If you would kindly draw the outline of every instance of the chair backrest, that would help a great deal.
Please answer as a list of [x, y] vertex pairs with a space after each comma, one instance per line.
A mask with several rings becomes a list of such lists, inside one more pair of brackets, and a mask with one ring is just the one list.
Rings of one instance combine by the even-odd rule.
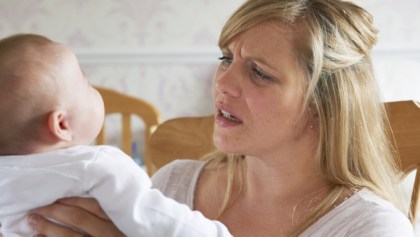
[[408, 215], [413, 224], [416, 222], [416, 213], [418, 206], [418, 201], [420, 190], [420, 173], [419, 175], [420, 167], [420, 103], [413, 101], [401, 101], [397, 102], [389, 102], [385, 104], [396, 145], [401, 161], [401, 167], [406, 176], [412, 171], [417, 170], [415, 178]]
[[413, 189], [411, 196], [410, 208], [408, 214], [408, 216], [413, 224], [416, 222], [416, 214], [418, 206], [420, 186], [420, 173], [419, 175], [420, 167], [420, 103], [413, 101], [399, 101], [397, 102], [389, 102], [385, 104], [391, 126], [395, 144], [398, 150], [399, 156], [401, 160], [401, 168], [405, 175], [407, 175], [415, 169], [416, 172]]
[[[191, 159], [198, 159], [215, 149], [212, 138], [214, 119], [214, 115], [205, 117], [192, 117], [171, 119], [160, 124], [151, 136], [149, 144], [149, 154], [152, 162], [156, 169], [158, 169], [173, 160], [186, 158]], [[391, 127], [401, 162], [401, 168], [407, 176], [412, 170], [420, 170], [420, 103], [412, 101], [401, 101], [399, 102], [389, 102], [385, 104], [386, 110], [390, 121]], [[416, 213], [420, 191], [420, 172], [416, 174], [415, 181], [411, 198], [410, 209], [408, 215], [413, 224], [416, 218]]]
[[[153, 169], [150, 162], [148, 151], [147, 149], [150, 135], [153, 130], [159, 123], [159, 112], [153, 105], [141, 99], [124, 94], [114, 90], [95, 86], [103, 98], [105, 107], [105, 116], [112, 114], [121, 114], [121, 125], [120, 148], [129, 155], [132, 156], [132, 148], [133, 140], [132, 131], [131, 116], [136, 116], [144, 122], [144, 140], [145, 142], [143, 159], [146, 165], [147, 170], [150, 175]], [[96, 140], [96, 144], [100, 145], [103, 144], [107, 144], [106, 135], [106, 125], [105, 122]]]
[[215, 149], [212, 136], [213, 132], [214, 115], [201, 117], [187, 117], [171, 119], [161, 123], [151, 135], [149, 143], [149, 154], [153, 165], [155, 166], [156, 170], [175, 159], [199, 159], [204, 155], [211, 152]]

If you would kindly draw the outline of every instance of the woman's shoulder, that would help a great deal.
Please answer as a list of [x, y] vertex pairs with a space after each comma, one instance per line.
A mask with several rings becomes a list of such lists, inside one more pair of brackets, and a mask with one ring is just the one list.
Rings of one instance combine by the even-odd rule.
[[181, 160], [176, 160], [166, 165], [157, 171], [152, 177], [152, 187], [160, 190], [165, 196], [170, 197], [174, 199], [179, 202], [186, 204], [192, 209], [193, 204], [194, 194], [198, 179], [203, 169], [206, 164], [206, 161], [192, 160], [183, 159]]
[[345, 201], [321, 218], [304, 232], [301, 236], [347, 236], [364, 236], [368, 237], [373, 236], [399, 236], [403, 237], [407, 236], [411, 237], [414, 236], [413, 227], [407, 217], [390, 203], [367, 189], [363, 189]]
[[[414, 232], [413, 227], [408, 218], [408, 217], [389, 202], [383, 199], [374, 193], [366, 189], [359, 191], [360, 199], [357, 206], [361, 214], [363, 214], [351, 230], [354, 236], [399, 236], [403, 237], [408, 236], [414, 236]], [[371, 233], [371, 235], [363, 235], [363, 233]]]
[[158, 170], [152, 177], [154, 187], [163, 183], [170, 182], [174, 178], [178, 180], [185, 178], [189, 179], [196, 174], [201, 172], [206, 163], [205, 161], [196, 160], [182, 159], [178, 159], [180, 160], [175, 160], [169, 163]]

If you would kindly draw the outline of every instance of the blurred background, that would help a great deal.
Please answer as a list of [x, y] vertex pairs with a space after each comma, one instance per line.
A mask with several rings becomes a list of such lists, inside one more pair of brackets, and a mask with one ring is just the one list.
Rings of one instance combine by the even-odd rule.
[[[70, 0], [0, 0], [0, 37], [5, 37], [11, 34], [29, 32], [42, 34], [67, 45], [77, 54], [83, 68], [87, 73], [92, 84], [114, 88], [122, 92], [148, 100], [160, 110], [163, 120], [174, 117], [210, 114], [212, 110], [211, 93], [212, 77], [220, 55], [217, 46], [217, 41], [221, 28], [228, 17], [244, 0]], [[368, 9], [374, 17], [375, 22], [380, 31], [378, 44], [373, 53], [377, 76], [383, 97], [387, 101], [420, 98], [420, 14], [420, 0], [358, 0], [356, 2]]]
[[[160, 112], [162, 121], [173, 117], [207, 115], [213, 113], [212, 96], [212, 78], [220, 55], [217, 45], [218, 35], [228, 16], [245, 0], [65, 0], [0, 0], [0, 38], [13, 34], [28, 32], [42, 34], [54, 40], [69, 46], [77, 55], [92, 84], [115, 89], [124, 93], [144, 99], [155, 105]], [[420, 0], [358, 0], [355, 1], [370, 11], [380, 32], [378, 45], [373, 52], [373, 59], [379, 84], [384, 101], [415, 99], [420, 100], [420, 13]], [[141, 150], [142, 137], [137, 139]], [[141, 131], [141, 122], [137, 127]]]

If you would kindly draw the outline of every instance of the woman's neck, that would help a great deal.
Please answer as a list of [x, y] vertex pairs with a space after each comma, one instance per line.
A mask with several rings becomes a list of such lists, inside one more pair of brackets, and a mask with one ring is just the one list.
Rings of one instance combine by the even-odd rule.
[[282, 156], [275, 156], [262, 158], [249, 156], [245, 157], [245, 168], [243, 194], [249, 196], [249, 198], [256, 197], [264, 197], [264, 201], [269, 197], [282, 200], [297, 200], [311, 193], [315, 193], [322, 189], [328, 189], [331, 185], [321, 173], [317, 167], [314, 155], [316, 151], [307, 151], [301, 150], [289, 153], [281, 152]]
[[[280, 158], [275, 162], [269, 161], [265, 159], [247, 156], [244, 160], [244, 178], [241, 189], [237, 188], [242, 185], [236, 180], [234, 184], [232, 199], [229, 206], [219, 219], [231, 229], [233, 233], [239, 236], [254, 236], [257, 232], [261, 237], [263, 232], [268, 236], [289, 236], [290, 231], [294, 229], [306, 216], [310, 210], [319, 204], [328, 194], [333, 186], [316, 170], [315, 165], [312, 166], [304, 165], [312, 162], [293, 160]], [[255, 216], [262, 217], [261, 221], [257, 221]]]

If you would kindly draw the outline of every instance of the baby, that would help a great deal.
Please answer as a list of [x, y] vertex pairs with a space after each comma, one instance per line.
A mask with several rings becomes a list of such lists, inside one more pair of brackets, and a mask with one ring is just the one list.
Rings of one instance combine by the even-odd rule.
[[27, 216], [32, 209], [52, 203], [63, 197], [79, 196], [92, 197], [96, 199], [109, 217], [125, 235], [130, 237], [145, 236], [183, 236], [231, 236], [225, 226], [219, 222], [206, 219], [202, 214], [163, 196], [159, 191], [152, 189], [149, 177], [131, 158], [118, 149], [108, 146], [89, 146], [101, 129], [104, 118], [104, 107], [102, 97], [89, 83], [74, 54], [64, 46], [39, 35], [21, 34], [0, 40], [0, 186], [0, 232], [4, 237], [15, 236], [34, 236], [34, 232], [27, 223]]

